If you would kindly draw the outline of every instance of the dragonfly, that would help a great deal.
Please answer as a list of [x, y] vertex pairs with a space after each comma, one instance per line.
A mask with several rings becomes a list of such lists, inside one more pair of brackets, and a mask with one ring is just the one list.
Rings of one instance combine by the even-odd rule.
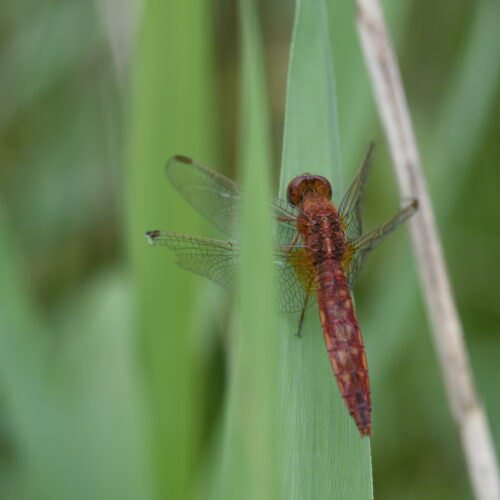
[[[332, 186], [325, 177], [306, 173], [293, 179], [288, 185], [286, 200], [279, 198], [269, 204], [274, 245], [274, 261], [278, 285], [277, 301], [280, 312], [300, 312], [299, 333], [306, 309], [317, 304], [327, 350], [336, 380], [347, 409], [353, 418], [361, 436], [371, 436], [371, 398], [367, 359], [359, 325], [354, 308], [351, 293], [366, 257], [385, 237], [416, 212], [418, 203], [413, 199], [394, 216], [378, 227], [362, 234], [361, 209], [366, 182], [370, 168], [373, 148], [371, 143], [354, 179], [337, 208], [332, 201]], [[227, 241], [173, 232], [154, 230], [145, 233], [151, 245], [164, 245], [174, 252], [181, 267], [208, 278], [229, 290], [236, 289], [241, 248], [237, 241], [242, 202], [246, 194], [239, 185], [221, 174], [184, 156], [173, 156], [166, 165], [166, 177], [182, 196], [232, 241]]]

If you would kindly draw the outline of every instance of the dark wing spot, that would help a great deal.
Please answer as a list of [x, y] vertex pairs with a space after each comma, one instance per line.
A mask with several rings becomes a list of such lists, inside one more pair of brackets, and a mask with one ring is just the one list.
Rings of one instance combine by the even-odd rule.
[[190, 158], [182, 155], [176, 155], [175, 158], [177, 161], [182, 162], [188, 164], [192, 164], [193, 162], [194, 161]]

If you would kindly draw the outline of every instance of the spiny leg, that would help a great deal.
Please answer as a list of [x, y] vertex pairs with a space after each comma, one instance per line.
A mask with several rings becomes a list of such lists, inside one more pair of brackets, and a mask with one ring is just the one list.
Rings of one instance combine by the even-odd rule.
[[301, 330], [303, 323], [308, 301], [310, 294], [311, 288], [313, 281], [314, 275], [311, 275], [306, 289], [306, 293], [304, 299], [304, 301], [299, 320], [298, 329], [296, 333], [297, 337], [301, 337]]

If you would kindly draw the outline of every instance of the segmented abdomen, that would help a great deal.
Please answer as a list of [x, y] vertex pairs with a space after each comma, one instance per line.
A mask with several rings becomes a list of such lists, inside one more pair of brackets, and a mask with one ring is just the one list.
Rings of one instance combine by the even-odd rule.
[[362, 339], [344, 272], [340, 263], [334, 259], [327, 259], [317, 264], [317, 277], [318, 299], [320, 317], [326, 344], [337, 382], [346, 405], [350, 413], [354, 418], [361, 435], [371, 435], [371, 402], [367, 363]]

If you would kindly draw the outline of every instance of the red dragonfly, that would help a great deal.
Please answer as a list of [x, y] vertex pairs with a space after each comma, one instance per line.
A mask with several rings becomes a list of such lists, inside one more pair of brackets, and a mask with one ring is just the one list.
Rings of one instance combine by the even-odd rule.
[[[332, 190], [329, 181], [321, 176], [305, 174], [292, 180], [287, 189], [287, 201], [279, 199], [271, 204], [275, 245], [274, 259], [279, 285], [278, 301], [280, 310], [288, 312], [300, 312], [299, 333], [306, 308], [317, 302], [327, 349], [337, 382], [348, 410], [353, 417], [361, 435], [371, 435], [371, 400], [366, 355], [350, 292], [354, 285], [366, 256], [386, 236], [417, 210], [416, 199], [382, 225], [363, 235], [360, 214], [363, 195], [373, 149], [371, 144], [356, 176], [337, 209], [332, 202]], [[171, 183], [188, 202], [228, 236], [236, 238], [243, 193], [239, 185], [222, 175], [184, 156], [174, 156], [166, 165], [166, 174]], [[207, 277], [229, 290], [235, 289], [240, 249], [237, 243], [177, 233], [156, 230], [145, 233], [151, 245], [163, 244], [175, 252], [180, 266]]]

